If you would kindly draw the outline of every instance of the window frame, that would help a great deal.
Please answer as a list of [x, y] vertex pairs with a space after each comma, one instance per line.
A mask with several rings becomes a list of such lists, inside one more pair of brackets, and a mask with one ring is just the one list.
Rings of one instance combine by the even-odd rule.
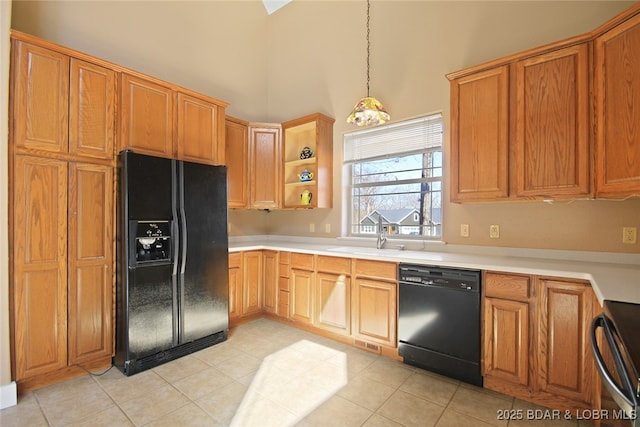
[[[343, 196], [347, 229], [345, 235], [351, 238], [371, 238], [372, 234], [368, 232], [353, 232], [358, 227], [363, 227], [354, 222], [354, 189], [358, 187], [363, 188], [381, 186], [388, 186], [393, 181], [385, 181], [371, 185], [359, 185], [354, 183], [354, 168], [356, 164], [378, 160], [393, 159], [417, 154], [434, 156], [434, 153], [439, 153], [439, 164], [428, 167], [422, 165], [423, 171], [438, 169], [441, 170], [439, 176], [428, 176], [417, 179], [400, 180], [394, 184], [410, 183], [414, 184], [435, 182], [439, 183], [439, 204], [435, 207], [440, 210], [439, 220], [432, 227], [437, 234], [431, 236], [427, 234], [412, 235], [408, 234], [386, 234], [389, 239], [441, 242], [444, 221], [443, 210], [443, 184], [445, 173], [445, 166], [443, 149], [444, 141], [444, 120], [441, 112], [436, 112], [415, 118], [375, 127], [376, 128], [344, 133], [343, 138], [343, 171], [344, 175]], [[402, 148], [393, 145], [395, 150], [391, 152], [387, 151], [392, 145], [384, 142], [374, 148], [375, 155], [365, 154], [359, 157], [356, 153], [359, 149], [347, 144], [357, 144], [357, 137], [351, 136], [364, 134], [368, 131], [391, 135], [391, 139], [395, 142], [393, 128], [398, 127], [402, 132], [402, 126], [413, 122], [422, 123], [427, 140], [420, 142], [423, 148], [407, 150], [413, 145], [399, 144]], [[429, 224], [414, 225], [415, 228], [422, 228], [423, 232], [429, 230]], [[413, 217], [420, 216], [420, 212], [414, 212]], [[380, 151], [380, 148], [387, 150], [383, 155]], [[375, 214], [376, 209], [368, 214]], [[403, 173], [400, 168], [397, 173]], [[365, 151], [368, 146], [364, 143]], [[433, 145], [436, 139], [438, 144]], [[433, 218], [433, 206], [431, 212]]]

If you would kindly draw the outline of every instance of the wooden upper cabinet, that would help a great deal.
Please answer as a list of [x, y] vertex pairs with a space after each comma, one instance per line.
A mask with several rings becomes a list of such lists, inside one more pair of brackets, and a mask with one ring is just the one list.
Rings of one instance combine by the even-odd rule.
[[13, 216], [12, 220], [13, 274], [13, 311], [15, 379], [20, 380], [53, 371], [67, 365], [67, 162], [58, 160], [18, 155], [14, 159], [12, 195]]
[[249, 202], [249, 208], [268, 209], [280, 207], [281, 166], [281, 125], [265, 125], [252, 125], [249, 129], [249, 169], [250, 173]]
[[590, 43], [583, 43], [518, 61], [514, 64], [515, 86], [513, 117], [515, 157], [514, 167], [516, 188], [514, 193], [518, 197], [536, 196], [545, 197], [577, 196], [590, 194], [590, 160], [589, 61]]
[[[334, 119], [324, 115], [317, 113], [282, 123], [283, 137], [282, 147], [283, 179], [283, 208], [331, 208], [333, 200], [333, 127]], [[311, 198], [308, 203], [304, 203], [301, 196], [304, 191], [311, 192]], [[310, 179], [300, 180], [304, 171], [309, 173]], [[303, 155], [303, 149], [310, 154]]]
[[83, 61], [71, 58], [70, 67], [69, 122], [69, 152], [77, 155], [110, 160], [114, 155], [115, 119], [116, 93], [116, 73], [112, 70]]
[[76, 59], [50, 49], [20, 41], [14, 41], [14, 75], [13, 94], [14, 144], [17, 147], [103, 159], [112, 159], [114, 147], [116, 80], [114, 71], [92, 63]]
[[211, 103], [199, 98], [182, 93], [178, 93], [177, 97], [178, 113], [177, 122], [178, 126], [177, 145], [178, 159], [213, 164], [225, 164], [225, 156], [224, 135], [220, 133], [224, 131], [224, 109], [215, 104]]
[[594, 59], [595, 65], [594, 82], [596, 125], [596, 197], [622, 197], [640, 193], [640, 111], [640, 57], [640, 13], [636, 6], [636, 15], [616, 26], [595, 39]]
[[65, 55], [45, 48], [21, 41], [14, 40], [13, 49], [13, 68], [12, 72], [13, 86], [13, 110], [12, 114], [14, 138], [14, 146], [19, 147], [62, 153], [68, 151], [69, 77], [69, 57]]
[[69, 280], [68, 285], [68, 342], [70, 363], [79, 363], [99, 357], [109, 357], [113, 350], [113, 331], [112, 318], [113, 296], [114, 206], [113, 168], [109, 166], [75, 163], [70, 163], [69, 168], [69, 205], [68, 240]]
[[166, 157], [174, 157], [174, 98], [175, 94], [171, 87], [165, 86], [155, 82], [125, 73], [121, 74], [120, 114], [120, 150], [130, 149], [138, 153]]
[[225, 124], [225, 153], [227, 169], [228, 205], [229, 208], [246, 208], [248, 204], [248, 151], [249, 147], [248, 134], [248, 123], [240, 120], [227, 117]]
[[509, 110], [509, 68], [505, 65], [458, 78], [454, 78], [451, 82], [451, 201], [456, 202], [490, 200], [508, 197], [509, 187], [509, 134], [508, 130]]

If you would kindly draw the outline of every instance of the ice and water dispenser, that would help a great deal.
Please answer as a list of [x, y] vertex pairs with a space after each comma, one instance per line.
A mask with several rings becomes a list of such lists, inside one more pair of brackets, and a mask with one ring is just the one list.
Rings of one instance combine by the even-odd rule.
[[129, 223], [131, 240], [130, 254], [131, 258], [130, 262], [130, 266], [142, 266], [152, 264], [159, 264], [170, 263], [172, 254], [171, 221], [139, 221], [131, 220]]

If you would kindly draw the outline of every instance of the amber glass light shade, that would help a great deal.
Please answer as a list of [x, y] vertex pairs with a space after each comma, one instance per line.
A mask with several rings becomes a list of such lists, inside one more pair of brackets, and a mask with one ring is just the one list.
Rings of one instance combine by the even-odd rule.
[[353, 110], [347, 119], [347, 123], [352, 123], [358, 126], [364, 127], [365, 126], [373, 126], [385, 123], [390, 120], [390, 116], [384, 108], [381, 102], [374, 97], [367, 96], [359, 101], [355, 106]]

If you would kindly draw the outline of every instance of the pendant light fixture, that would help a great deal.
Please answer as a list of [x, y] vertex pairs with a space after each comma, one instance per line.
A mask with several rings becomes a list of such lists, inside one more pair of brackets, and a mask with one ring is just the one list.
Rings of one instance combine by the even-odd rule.
[[370, 70], [370, 0], [367, 0], [366, 40], [367, 42], [367, 79], [366, 83], [367, 89], [367, 96], [358, 101], [353, 110], [347, 119], [347, 123], [353, 123], [360, 127], [369, 126], [373, 126], [385, 123], [386, 121], [390, 120], [390, 116], [384, 108], [381, 102], [374, 97], [369, 96]]

